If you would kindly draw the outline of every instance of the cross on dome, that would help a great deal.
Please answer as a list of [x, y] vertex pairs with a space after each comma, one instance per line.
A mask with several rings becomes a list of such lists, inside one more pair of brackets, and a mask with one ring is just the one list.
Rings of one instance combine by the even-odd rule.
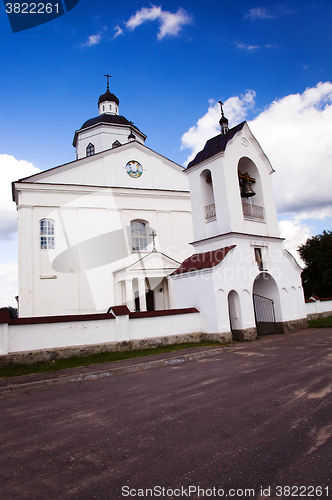
[[107, 90], [109, 90], [109, 78], [111, 78], [111, 75], [107, 74], [103, 76], [107, 77]]
[[107, 78], [107, 89], [105, 93], [101, 95], [100, 96], [98, 101], [99, 115], [106, 114], [119, 115], [119, 100], [114, 94], [110, 92], [109, 87], [109, 78], [111, 78], [111, 75], [107, 74], [103, 75]]

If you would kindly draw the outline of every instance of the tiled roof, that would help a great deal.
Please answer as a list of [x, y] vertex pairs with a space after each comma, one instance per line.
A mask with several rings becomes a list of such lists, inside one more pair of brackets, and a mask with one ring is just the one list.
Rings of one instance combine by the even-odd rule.
[[188, 165], [187, 169], [188, 169], [212, 157], [220, 152], [225, 150], [227, 144], [234, 136], [238, 131], [242, 130], [245, 123], [244, 121], [235, 127], [231, 128], [227, 134], [225, 135], [220, 134], [208, 140], [205, 145], [202, 151], [200, 151], [192, 161]]
[[208, 268], [211, 268], [217, 265], [224, 260], [229, 251], [233, 249], [237, 245], [232, 245], [215, 250], [203, 253], [194, 254], [190, 257], [183, 261], [180, 267], [175, 271], [171, 275], [181, 274], [189, 272], [196, 271]]

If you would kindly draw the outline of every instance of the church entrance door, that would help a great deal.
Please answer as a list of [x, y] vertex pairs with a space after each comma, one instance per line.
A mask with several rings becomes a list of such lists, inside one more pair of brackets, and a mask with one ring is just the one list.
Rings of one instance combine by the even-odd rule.
[[154, 299], [154, 291], [152, 290], [148, 290], [148, 291], [146, 294], [146, 301], [147, 311], [153, 311], [155, 310]]

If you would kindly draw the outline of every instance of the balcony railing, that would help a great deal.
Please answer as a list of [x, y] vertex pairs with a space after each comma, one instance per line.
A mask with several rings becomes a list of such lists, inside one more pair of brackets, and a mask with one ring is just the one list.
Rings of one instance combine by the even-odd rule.
[[216, 219], [216, 215], [215, 204], [211, 204], [207, 206], [205, 206], [205, 217], [207, 221], [215, 220]]
[[242, 206], [244, 218], [246, 219], [260, 221], [264, 221], [264, 212], [263, 207], [258, 206], [247, 203], [242, 202]]

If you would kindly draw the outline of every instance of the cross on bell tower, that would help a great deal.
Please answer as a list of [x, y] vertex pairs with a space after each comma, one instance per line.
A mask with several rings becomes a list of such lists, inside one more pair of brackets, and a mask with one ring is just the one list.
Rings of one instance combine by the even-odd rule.
[[221, 110], [221, 118], [219, 122], [221, 129], [221, 133], [222, 135], [226, 135], [227, 134], [229, 130], [228, 125], [228, 120], [225, 116], [224, 114], [223, 107], [222, 107], [224, 103], [221, 100], [217, 102], [219, 102]]

